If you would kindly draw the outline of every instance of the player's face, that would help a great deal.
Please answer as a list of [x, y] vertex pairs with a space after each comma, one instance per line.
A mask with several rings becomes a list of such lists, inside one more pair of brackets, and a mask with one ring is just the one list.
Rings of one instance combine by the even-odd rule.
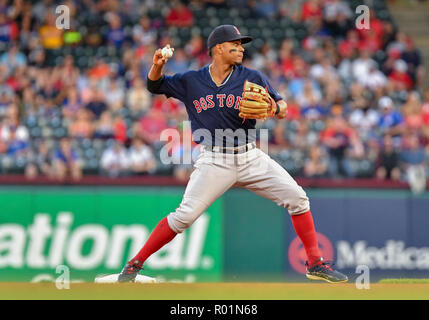
[[223, 50], [222, 49], [223, 54], [222, 55], [226, 62], [230, 63], [231, 64], [238, 65], [242, 63], [243, 59], [244, 49], [241, 43], [241, 40], [237, 40], [239, 41], [226, 42], [222, 44]]

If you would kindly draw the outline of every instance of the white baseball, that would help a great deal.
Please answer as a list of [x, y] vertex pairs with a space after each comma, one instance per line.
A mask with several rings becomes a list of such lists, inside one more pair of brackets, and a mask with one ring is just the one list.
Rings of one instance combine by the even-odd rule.
[[168, 58], [170, 58], [173, 54], [173, 52], [171, 48], [165, 47], [162, 49], [162, 53], [163, 57]]

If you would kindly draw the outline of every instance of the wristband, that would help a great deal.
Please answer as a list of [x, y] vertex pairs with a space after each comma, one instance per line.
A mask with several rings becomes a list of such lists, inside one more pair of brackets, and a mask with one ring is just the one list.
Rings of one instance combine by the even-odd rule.
[[280, 111], [280, 108], [278, 104], [276, 102], [277, 111], [276, 109], [275, 115], [278, 115]]

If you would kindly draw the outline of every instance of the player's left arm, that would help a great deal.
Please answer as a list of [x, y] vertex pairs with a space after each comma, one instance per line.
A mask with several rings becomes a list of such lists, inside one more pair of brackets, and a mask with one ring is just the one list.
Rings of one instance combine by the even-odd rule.
[[286, 117], [287, 115], [287, 104], [279, 94], [271, 85], [268, 80], [261, 72], [257, 71], [257, 73], [260, 79], [261, 83], [267, 90], [271, 99], [270, 110], [269, 108], [269, 113], [273, 117], [277, 117], [278, 119], [282, 119]]
[[287, 108], [288, 108], [287, 104], [284, 100], [280, 100], [276, 102], [275, 102], [273, 98], [271, 96], [271, 99], [276, 103], [277, 109], [276, 107], [275, 115], [278, 119], [282, 119], [286, 117], [287, 115]]

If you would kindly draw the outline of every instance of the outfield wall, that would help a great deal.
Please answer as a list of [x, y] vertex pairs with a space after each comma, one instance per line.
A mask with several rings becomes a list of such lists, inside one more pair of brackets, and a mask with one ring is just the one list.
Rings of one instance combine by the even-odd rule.
[[[140, 249], [157, 222], [178, 206], [184, 191], [184, 187], [54, 187], [40, 186], [15, 187], [0, 187], [0, 281], [29, 281], [52, 280], [58, 276], [55, 269], [59, 265], [69, 266], [72, 280], [92, 281], [97, 274], [118, 273], [123, 264]], [[232, 189], [214, 203], [194, 225], [149, 259], [145, 267], [145, 274], [169, 280], [196, 282], [209, 281], [306, 281], [303, 276], [305, 255], [302, 245], [297, 238], [286, 210], [246, 190]], [[429, 193], [416, 197], [406, 190], [367, 190], [307, 189], [319, 237], [319, 242], [326, 258], [334, 260], [338, 267], [353, 279], [357, 265], [367, 265], [371, 272], [371, 282], [383, 277], [429, 277]]]
[[[42, 187], [31, 188], [2, 188], [0, 195], [0, 281], [24, 281], [48, 279], [56, 276], [56, 266], [63, 265], [70, 267], [71, 278], [75, 280], [92, 281], [97, 274], [119, 273], [126, 261], [140, 249], [152, 230], [161, 219], [176, 208], [181, 200], [183, 190], [172, 188], [107, 188]], [[152, 256], [145, 266], [147, 275], [173, 280], [190, 281], [220, 281], [222, 277], [223, 256], [222, 241], [222, 217], [221, 200], [217, 200], [193, 227], [177, 237], [167, 246]]]

